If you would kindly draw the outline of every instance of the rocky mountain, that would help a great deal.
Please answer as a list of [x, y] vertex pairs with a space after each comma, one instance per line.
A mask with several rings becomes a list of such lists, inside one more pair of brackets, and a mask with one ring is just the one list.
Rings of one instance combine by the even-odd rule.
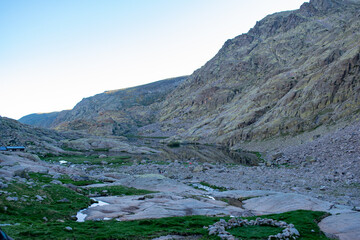
[[70, 138], [79, 138], [79, 135], [75, 133], [60, 133], [53, 130], [35, 127], [24, 124], [10, 118], [0, 117], [0, 146], [25, 146], [27, 152], [45, 153], [49, 152], [53, 153], [62, 152], [63, 150], [59, 148], [60, 146], [60, 141]]
[[301, 5], [300, 9], [272, 14], [259, 21], [249, 32], [228, 40], [214, 57], [190, 76], [165, 80], [133, 88], [110, 91], [84, 99], [70, 111], [59, 113], [51, 123], [45, 121], [47, 125], [59, 130], [76, 130], [99, 135], [125, 135], [134, 134], [158, 136], [174, 136], [178, 139], [200, 142], [215, 143], [231, 146], [247, 141], [260, 140], [283, 136], [292, 136], [324, 126], [333, 125], [343, 121], [353, 121], [360, 111], [360, 0], [312, 0]]
[[291, 135], [314, 129], [323, 124], [333, 124], [346, 119], [353, 119], [360, 111], [360, 1], [320, 0], [312, 0], [308, 3], [304, 3], [298, 10], [272, 14], [259, 21], [249, 32], [227, 41], [216, 55], [201, 68], [196, 71], [161, 104], [160, 124], [176, 130], [179, 138], [197, 141], [222, 143], [230, 146], [243, 141], [257, 140], [290, 134]]
[[[60, 112], [51, 112], [49, 113], [36, 113], [28, 115], [25, 116], [19, 119], [18, 121], [24, 124], [26, 124], [40, 127], [47, 128], [51, 128], [53, 123], [55, 119], [59, 116]], [[68, 110], [63, 110], [66, 111]]]
[[122, 135], [130, 133], [139, 127], [153, 122], [159, 110], [159, 102], [163, 101], [167, 95], [179, 85], [182, 81], [186, 79], [186, 75], [181, 77], [173, 78], [159, 81], [148, 84], [130, 88], [108, 91], [91, 97], [85, 98], [76, 105], [72, 110], [45, 114], [34, 114], [28, 115], [20, 119], [21, 122], [37, 126], [52, 128], [63, 131], [70, 130], [74, 130], [99, 135]]

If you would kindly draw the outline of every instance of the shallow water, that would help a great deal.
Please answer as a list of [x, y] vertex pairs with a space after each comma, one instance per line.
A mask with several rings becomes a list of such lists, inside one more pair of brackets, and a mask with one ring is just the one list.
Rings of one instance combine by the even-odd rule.
[[99, 206], [109, 205], [110, 204], [99, 200], [94, 199], [96, 198], [90, 198], [93, 200], [98, 202], [96, 203], [94, 203], [87, 208], [85, 209], [80, 210], [77, 214], [77, 216], [76, 214], [77, 220], [75, 221], [80, 222], [84, 222], [86, 217], [87, 217], [87, 214], [83, 213], [85, 211], [89, 209], [90, 208], [96, 207]]
[[194, 187], [198, 187], [196, 188], [202, 189], [208, 192], [210, 192], [219, 191], [217, 190], [207, 186], [205, 186], [199, 183], [192, 183], [194, 184], [190, 184]]

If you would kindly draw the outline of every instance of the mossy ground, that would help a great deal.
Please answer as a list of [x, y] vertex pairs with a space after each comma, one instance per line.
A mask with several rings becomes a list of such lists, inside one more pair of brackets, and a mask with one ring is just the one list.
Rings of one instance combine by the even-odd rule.
[[95, 155], [96, 156], [91, 156], [79, 155], [81, 156], [73, 155], [66, 155], [62, 156], [48, 156], [42, 157], [42, 160], [51, 162], [56, 163], [56, 162], [60, 162], [61, 160], [66, 161], [69, 163], [76, 164], [80, 164], [99, 165], [104, 164], [105, 161], [107, 163], [105, 164], [122, 165], [132, 165], [131, 157], [129, 156], [112, 156], [101, 158]]
[[[61, 175], [61, 177], [55, 180], [58, 180], [64, 184], [72, 184], [78, 186], [83, 186], [92, 184], [103, 183], [100, 181], [90, 179], [82, 180], [74, 180], [69, 177], [70, 176], [65, 175]], [[29, 178], [30, 178], [36, 181], [44, 183], [49, 183], [54, 180], [51, 175], [39, 173], [29, 172], [31, 173], [28, 173]]]
[[[21, 223], [21, 224], [37, 222], [43, 222], [45, 216], [49, 221], [64, 220], [69, 220], [79, 209], [86, 208], [92, 200], [83, 195], [77, 193], [63, 186], [52, 184], [44, 184], [36, 183], [29, 185], [24, 183], [14, 182], [2, 190], [10, 193], [10, 195], [3, 193], [0, 197], [0, 221], [3, 223]], [[17, 197], [19, 200], [12, 201], [7, 199], [7, 197]], [[66, 198], [69, 201], [62, 202], [61, 200]], [[44, 200], [39, 200], [38, 196], [39, 196]]]
[[[108, 221], [88, 221], [81, 223], [69, 220], [62, 222], [51, 221], [47, 222], [36, 221], [32, 222], [23, 222], [19, 225], [2, 227], [8, 234], [16, 239], [98, 239], [150, 239], [165, 235], [200, 235], [202, 239], [221, 239], [216, 236], [209, 236], [207, 230], [202, 227], [216, 223], [220, 218], [218, 217], [196, 216], [188, 216], [184, 217], [177, 217], [143, 220], [118, 222], [114, 220]], [[300, 211], [291, 212], [285, 213], [286, 217], [282, 220], [295, 224], [301, 235], [300, 239], [319, 240], [328, 240], [319, 230], [316, 224], [316, 220], [325, 214], [322, 212]], [[267, 236], [281, 232], [281, 228], [270, 227], [266, 226], [254, 226], [252, 227], [241, 227], [228, 230], [235, 236], [242, 239], [267, 239]], [[280, 213], [276, 215], [266, 216], [263, 217], [271, 217], [275, 219], [283, 218]], [[72, 227], [71, 231], [66, 230], [65, 227]]]
[[[202, 226], [208, 226], [218, 221], [221, 217], [196, 216], [174, 217], [166, 218], [119, 222], [114, 220], [108, 221], [94, 221], [76, 222], [74, 216], [78, 211], [85, 208], [91, 204], [91, 200], [86, 195], [86, 191], [79, 193], [60, 185], [50, 184], [47, 175], [29, 174], [30, 178], [28, 182], [13, 182], [6, 188], [2, 189], [0, 196], [0, 224], [13, 224], [1, 227], [7, 234], [15, 239], [114, 239], [150, 239], [165, 235], [199, 235], [203, 239], [220, 239], [216, 236], [209, 236], [207, 230]], [[270, 215], [264, 217], [285, 221], [294, 224], [299, 231], [303, 239], [328, 239], [320, 232], [316, 223], [324, 216], [325, 212], [317, 212], [300, 210], [286, 213]], [[232, 234], [243, 239], [263, 239], [270, 235], [283, 231], [279, 228], [258, 226], [237, 228], [230, 230]], [[121, 186], [114, 186], [95, 189], [98, 193], [106, 190], [106, 195], [142, 194], [149, 193], [145, 190], [131, 189]], [[10, 201], [5, 198], [10, 197], [18, 197], [18, 201]], [[39, 201], [35, 195], [40, 195], [44, 199]], [[70, 201], [58, 201], [65, 198]], [[73, 230], [65, 230], [69, 226]], [[230, 217], [224, 217], [227, 221]]]

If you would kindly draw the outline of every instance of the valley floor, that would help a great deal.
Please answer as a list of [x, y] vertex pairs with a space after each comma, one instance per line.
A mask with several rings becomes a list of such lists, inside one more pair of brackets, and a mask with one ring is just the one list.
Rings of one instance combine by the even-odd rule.
[[[205, 148], [202, 153], [198, 153], [199, 157], [187, 158], [180, 154], [178, 159], [168, 158], [171, 154], [160, 156], [159, 152], [142, 154], [124, 153], [119, 157], [109, 153], [93, 152], [91, 156], [51, 156], [41, 159], [28, 153], [0, 153], [0, 183], [3, 212], [6, 220], [7, 204], [26, 202], [28, 198], [20, 192], [8, 192], [8, 187], [13, 181], [32, 187], [37, 185], [29, 174], [34, 172], [46, 175], [37, 176], [44, 184], [39, 190], [58, 185], [71, 189], [107, 203], [107, 205], [90, 208], [83, 211], [87, 220], [117, 219], [122, 221], [193, 215], [230, 216], [249, 216], [287, 212], [302, 209], [327, 212], [333, 215], [320, 222], [320, 228], [330, 236], [336, 236], [342, 239], [359, 239], [360, 182], [359, 170], [360, 154], [359, 144], [360, 140], [360, 124], [343, 128], [334, 133], [318, 136], [312, 141], [294, 147], [278, 148], [261, 155], [264, 159], [256, 166], [246, 166], [224, 161], [203, 162], [204, 153], [216, 154]], [[118, 188], [123, 186], [144, 190], [134, 192], [139, 196], [125, 196]], [[36, 201], [44, 201], [46, 195], [38, 195]], [[227, 157], [218, 150], [217, 157]], [[66, 202], [70, 199], [61, 199], [56, 202]], [[328, 151], [331, 143], [332, 150]]]

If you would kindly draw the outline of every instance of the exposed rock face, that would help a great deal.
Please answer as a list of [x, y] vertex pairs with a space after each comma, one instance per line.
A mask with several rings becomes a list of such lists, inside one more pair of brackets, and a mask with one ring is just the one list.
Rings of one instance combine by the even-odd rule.
[[[278, 13], [268, 16], [259, 22], [247, 33], [227, 41], [215, 57], [194, 73], [164, 101], [160, 120], [171, 128], [177, 129], [180, 137], [191, 140], [222, 143], [231, 146], [240, 141], [255, 140], [289, 134], [294, 134], [354, 116], [360, 111], [360, 24], [359, 19], [360, 1], [314, 0], [303, 4], [299, 10]], [[178, 121], [191, 122], [186, 127], [179, 128]]]
[[258, 140], [287, 135], [293, 135], [314, 129], [325, 124], [333, 124], [345, 120], [353, 120], [360, 111], [360, 12], [360, 0], [312, 0], [308, 3], [304, 3], [298, 10], [272, 14], [259, 21], [249, 32], [227, 41], [217, 54], [201, 68], [195, 71], [191, 76], [165, 80], [133, 88], [111, 91], [84, 99], [71, 110], [62, 112], [50, 123], [46, 121], [46, 125], [59, 130], [76, 130], [99, 135], [115, 135], [138, 134], [158, 136], [170, 136], [175, 135], [180, 139], [233, 146], [245, 141]]
[[[76, 130], [98, 135], [120, 135], [127, 134], [137, 129], [137, 127], [149, 124], [153, 122], [159, 110], [158, 102], [163, 101], [165, 97], [183, 81], [187, 77], [185, 76], [160, 81], [136, 87], [124, 89], [109, 91], [87, 98], [85, 98], [81, 101], [70, 111], [63, 111], [57, 114], [56, 118], [52, 122], [44, 124], [43, 127], [51, 127], [60, 130]], [[27, 116], [21, 119], [27, 119], [32, 116]], [[32, 122], [27, 123], [32, 124]]]

